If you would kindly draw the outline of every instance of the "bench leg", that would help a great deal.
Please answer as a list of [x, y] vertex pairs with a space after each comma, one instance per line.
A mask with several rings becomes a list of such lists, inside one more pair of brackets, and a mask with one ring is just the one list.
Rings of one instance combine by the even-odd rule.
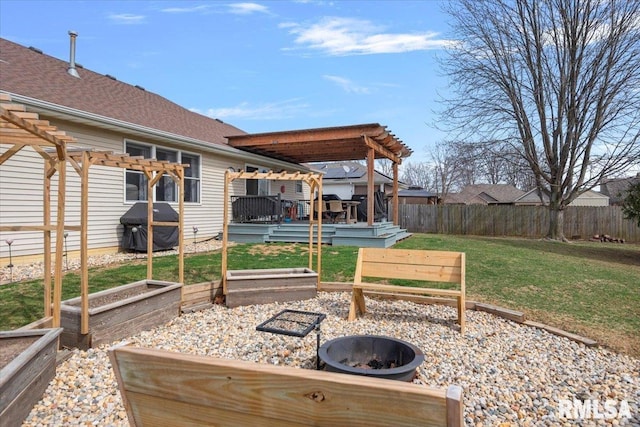
[[353, 289], [352, 294], [352, 299], [350, 304], [350, 308], [348, 317], [348, 321], [352, 321], [356, 319], [358, 311], [362, 314], [366, 312], [363, 290], [361, 289]]
[[465, 331], [465, 314], [466, 304], [465, 297], [460, 295], [457, 299], [458, 305], [458, 322], [460, 326], [460, 331], [463, 335]]

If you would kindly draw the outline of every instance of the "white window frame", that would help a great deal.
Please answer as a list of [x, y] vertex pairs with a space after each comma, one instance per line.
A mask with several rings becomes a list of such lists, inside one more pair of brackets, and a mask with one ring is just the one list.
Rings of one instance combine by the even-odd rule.
[[[175, 153], [177, 163], [182, 163], [182, 158], [183, 154], [193, 158], [196, 162], [198, 166], [198, 173], [196, 177], [185, 177], [185, 190], [182, 198], [187, 194], [186, 189], [186, 185], [196, 182], [196, 191], [197, 201], [189, 201], [185, 200], [185, 204], [197, 205], [201, 203], [202, 197], [202, 156], [196, 153], [179, 150], [159, 145], [152, 144], [129, 139], [124, 139], [124, 152], [127, 152], [128, 145], [136, 146], [141, 148], [148, 149], [150, 153], [149, 158], [156, 158], [157, 150]], [[147, 198], [143, 199], [131, 199], [127, 198], [127, 178], [128, 174], [140, 174], [144, 176], [144, 173], [136, 170], [124, 169], [124, 202], [130, 204], [148, 200]], [[173, 182], [174, 188], [175, 200], [161, 201], [171, 204], [178, 204], [178, 185], [167, 175], [164, 176]], [[158, 184], [152, 198], [155, 203], [157, 199]], [[143, 180], [146, 182], [146, 176]], [[146, 193], [146, 187], [143, 192]]]

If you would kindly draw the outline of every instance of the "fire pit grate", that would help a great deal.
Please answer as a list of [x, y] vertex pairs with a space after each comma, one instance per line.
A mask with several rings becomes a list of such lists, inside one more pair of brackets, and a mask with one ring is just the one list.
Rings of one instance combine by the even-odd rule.
[[299, 337], [304, 337], [326, 318], [326, 314], [310, 312], [293, 310], [286, 309], [273, 316], [256, 327], [258, 331], [268, 332]]
[[320, 343], [320, 323], [326, 318], [326, 314], [294, 310], [285, 309], [257, 326], [255, 330], [297, 337], [304, 337], [308, 335], [310, 331], [315, 329], [316, 333], [316, 369], [320, 370], [320, 360], [318, 354]]

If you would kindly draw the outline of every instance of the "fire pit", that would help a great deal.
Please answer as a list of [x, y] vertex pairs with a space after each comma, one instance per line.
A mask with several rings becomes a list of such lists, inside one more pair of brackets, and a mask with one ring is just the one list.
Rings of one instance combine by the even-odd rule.
[[319, 358], [325, 363], [325, 367], [327, 371], [405, 381], [411, 381], [414, 377], [416, 368], [424, 361], [424, 355], [422, 351], [410, 343], [397, 339], [385, 336], [357, 335], [337, 338], [326, 342], [319, 348]]

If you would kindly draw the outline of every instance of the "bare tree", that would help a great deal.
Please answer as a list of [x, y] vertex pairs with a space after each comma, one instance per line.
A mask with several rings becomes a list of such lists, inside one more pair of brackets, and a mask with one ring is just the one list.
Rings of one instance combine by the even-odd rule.
[[375, 164], [375, 166], [376, 170], [389, 177], [393, 177], [393, 163], [391, 160], [387, 159], [376, 159]]
[[478, 156], [482, 148], [477, 144], [455, 141], [457, 142], [449, 142], [453, 151], [453, 157], [455, 158], [456, 168], [457, 184], [461, 187], [477, 184], [481, 180], [482, 174], [482, 166]]
[[457, 189], [462, 169], [458, 167], [457, 155], [454, 144], [444, 142], [436, 143], [435, 149], [431, 151], [431, 155], [435, 178], [435, 187], [439, 198], [444, 199], [453, 190]]
[[401, 180], [411, 186], [419, 187], [424, 189], [431, 190], [435, 188], [433, 181], [433, 169], [427, 162], [408, 162], [402, 166], [402, 176]]
[[606, 175], [614, 175], [640, 162], [640, 2], [631, 0], [456, 0], [447, 9], [453, 20], [453, 32], [459, 40], [442, 62], [454, 88], [452, 99], [448, 100], [443, 118], [478, 140], [501, 140], [522, 156], [534, 176], [536, 185], [548, 199], [550, 211], [549, 239], [564, 239], [563, 230], [564, 210], [577, 196], [596, 186]]

